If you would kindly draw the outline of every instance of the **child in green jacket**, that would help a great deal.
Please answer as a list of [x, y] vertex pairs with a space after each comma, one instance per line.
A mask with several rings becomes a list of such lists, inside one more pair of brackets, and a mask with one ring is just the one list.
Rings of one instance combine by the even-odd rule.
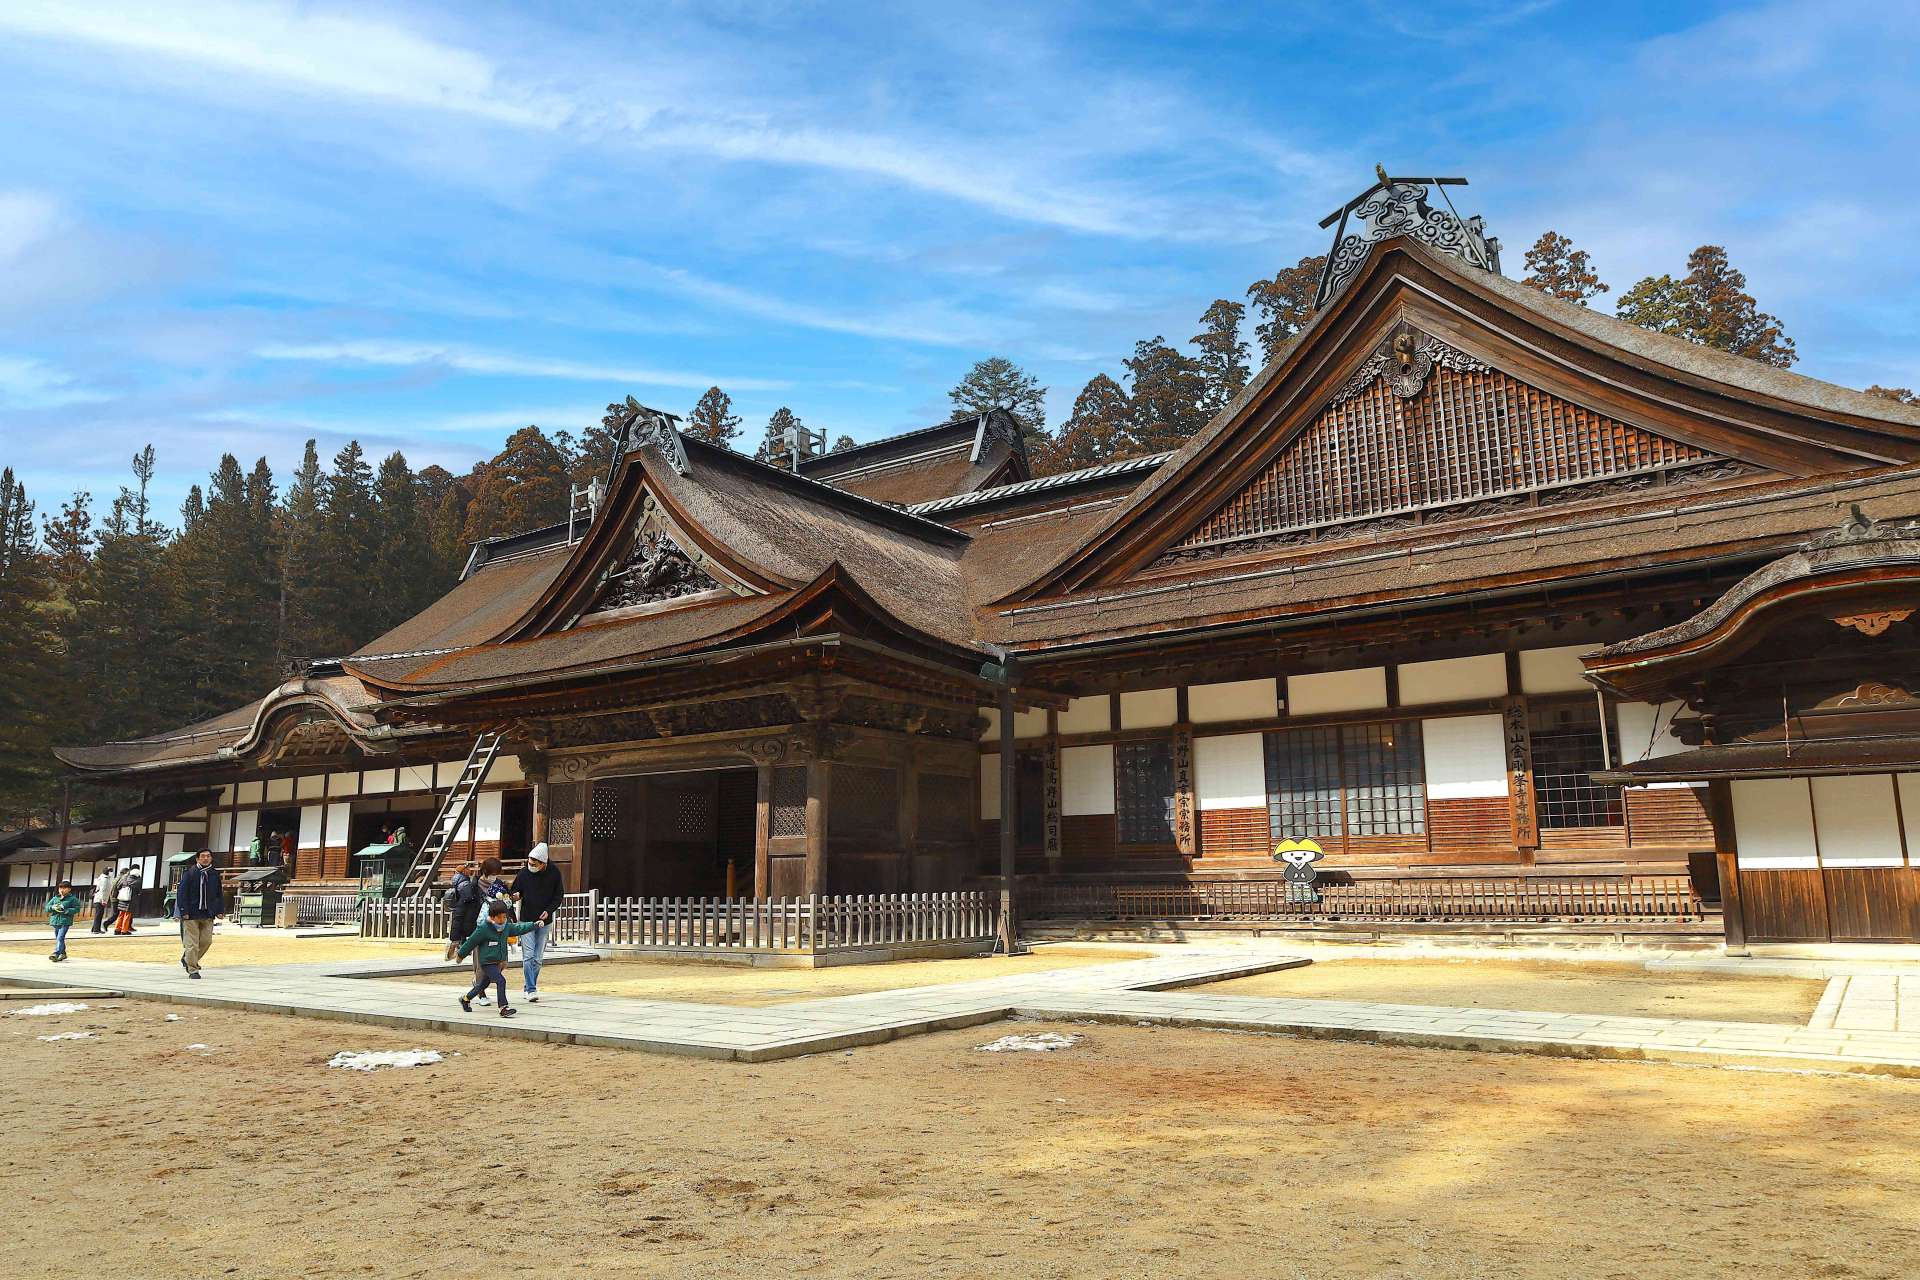
[[56, 894], [47, 901], [46, 908], [48, 918], [54, 934], [54, 949], [49, 958], [54, 962], [67, 960], [66, 939], [68, 931], [81, 907], [81, 900], [72, 891], [71, 882], [63, 880], [56, 885]]
[[482, 993], [489, 982], [495, 984], [500, 1017], [514, 1017], [517, 1011], [509, 1006], [503, 968], [508, 955], [508, 940], [531, 932], [539, 926], [535, 922], [509, 923], [510, 907], [503, 899], [490, 903], [486, 916], [458, 950], [459, 958], [464, 959], [477, 949], [480, 974], [466, 994], [460, 998], [460, 1004], [465, 1012], [472, 1012], [472, 999]]

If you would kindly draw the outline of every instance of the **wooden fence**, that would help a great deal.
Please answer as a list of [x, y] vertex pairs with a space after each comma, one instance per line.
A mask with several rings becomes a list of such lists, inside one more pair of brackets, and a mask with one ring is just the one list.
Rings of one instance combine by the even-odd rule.
[[356, 893], [341, 894], [304, 894], [290, 895], [295, 905], [295, 926], [300, 927], [358, 922], [360, 916], [360, 896]]
[[[992, 895], [979, 892], [812, 896], [800, 898], [616, 898], [594, 892], [567, 895], [556, 917], [555, 941], [597, 946], [660, 950], [822, 954], [893, 946], [990, 941], [995, 935], [997, 905]], [[448, 915], [438, 899], [406, 899], [365, 905], [361, 932], [370, 938], [443, 939], [449, 931]]]
[[1022, 914], [1030, 918], [1244, 920], [1569, 921], [1687, 921], [1703, 919], [1702, 905], [1688, 877], [1623, 877], [1380, 880], [1317, 885], [1319, 901], [1295, 901], [1282, 881], [1265, 881], [1145, 886], [1105, 884], [1043, 886], [1023, 895]]

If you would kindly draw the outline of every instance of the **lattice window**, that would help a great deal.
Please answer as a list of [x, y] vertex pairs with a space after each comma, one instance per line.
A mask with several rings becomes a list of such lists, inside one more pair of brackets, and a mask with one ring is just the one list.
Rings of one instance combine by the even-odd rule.
[[547, 841], [553, 845], [572, 846], [575, 841], [575, 821], [580, 799], [580, 783], [563, 783], [551, 785], [547, 792]]
[[1328, 727], [1284, 731], [1265, 734], [1265, 757], [1270, 831], [1273, 841], [1312, 839], [1323, 842], [1338, 842], [1343, 832], [1338, 728]]
[[1540, 827], [1550, 829], [1624, 825], [1624, 810], [1621, 787], [1594, 783], [1589, 774], [1607, 768], [1599, 707], [1591, 699], [1529, 706], [1529, 737]]
[[838, 764], [833, 766], [831, 798], [830, 831], [834, 836], [858, 836], [892, 840], [897, 833], [899, 796], [897, 771], [891, 768]]
[[785, 767], [773, 769], [770, 804], [770, 837], [802, 837], [806, 834], [807, 772], [806, 767]]
[[590, 838], [596, 843], [617, 840], [623, 832], [623, 816], [622, 788], [615, 785], [600, 784], [592, 786], [589, 800], [588, 827]]
[[1308, 839], [1335, 845], [1351, 837], [1425, 835], [1426, 807], [1422, 738], [1417, 720], [1278, 731], [1264, 735], [1270, 835], [1273, 840]]
[[1171, 844], [1175, 841], [1172, 745], [1167, 740], [1115, 744], [1115, 765], [1117, 841], [1123, 844]]
[[1022, 847], [1040, 847], [1045, 839], [1045, 765], [1043, 754], [1037, 751], [1020, 751], [1015, 756], [1016, 843]]
[[1347, 835], [1351, 837], [1425, 834], [1425, 798], [1422, 742], [1419, 721], [1344, 726], [1341, 731], [1341, 754], [1346, 796]]
[[918, 821], [920, 838], [932, 841], [966, 843], [972, 841], [976, 792], [974, 780], [967, 777], [923, 773], [918, 780]]
[[1382, 378], [1324, 411], [1257, 477], [1179, 544], [1184, 547], [1355, 521], [1417, 509], [1454, 505], [1625, 474], [1697, 464], [1716, 456], [1652, 434], [1548, 394], [1497, 371], [1466, 371], [1440, 366], [1419, 395], [1401, 400]]
[[713, 838], [716, 826], [716, 800], [712, 786], [704, 780], [693, 785], [679, 785], [669, 780], [659, 780], [653, 787], [647, 814], [648, 833], [650, 837], [671, 842], [704, 842]]

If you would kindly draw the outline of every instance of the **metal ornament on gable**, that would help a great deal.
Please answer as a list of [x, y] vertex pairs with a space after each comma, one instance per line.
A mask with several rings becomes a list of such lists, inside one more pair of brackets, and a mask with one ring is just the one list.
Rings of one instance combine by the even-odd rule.
[[[1481, 269], [1500, 274], [1500, 241], [1486, 234], [1484, 221], [1478, 214], [1463, 219], [1453, 207], [1444, 188], [1468, 185], [1465, 178], [1390, 177], [1382, 166], [1376, 165], [1377, 182], [1321, 222], [1322, 229], [1338, 224], [1324, 265], [1314, 305], [1316, 310], [1338, 295], [1361, 269], [1373, 244], [1395, 237], [1406, 237], [1453, 255]], [[1429, 204], [1430, 188], [1439, 193], [1443, 208]], [[1356, 218], [1358, 229], [1348, 229]]]

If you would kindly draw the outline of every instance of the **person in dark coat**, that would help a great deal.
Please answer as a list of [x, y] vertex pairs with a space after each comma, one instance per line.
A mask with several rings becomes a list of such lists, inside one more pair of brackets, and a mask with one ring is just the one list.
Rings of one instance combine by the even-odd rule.
[[181, 964], [192, 980], [201, 978], [201, 961], [213, 941], [215, 919], [225, 914], [224, 896], [219, 872], [214, 866], [212, 851], [203, 849], [197, 854], [195, 862], [182, 876], [176, 890], [176, 907], [180, 920], [182, 944]]
[[515, 1011], [508, 1003], [503, 967], [507, 959], [510, 940], [527, 934], [535, 927], [531, 923], [511, 923], [511, 904], [502, 898], [488, 903], [488, 917], [461, 945], [459, 954], [473, 956], [479, 971], [474, 984], [459, 1000], [463, 1011], [471, 1012], [473, 1002], [490, 982], [496, 988], [499, 1004], [499, 1015], [504, 1018], [515, 1016]]
[[537, 926], [521, 938], [522, 956], [523, 995], [529, 1003], [537, 1003], [539, 999], [537, 987], [546, 945], [565, 895], [564, 881], [559, 870], [549, 864], [547, 843], [541, 842], [528, 852], [525, 868], [517, 874], [511, 886], [510, 895], [517, 904], [521, 921]]
[[[478, 924], [486, 897], [483, 886], [478, 877], [478, 865], [469, 861], [457, 871], [444, 899], [449, 913], [449, 934], [445, 958], [450, 961], [455, 958], [461, 943], [471, 936]], [[476, 979], [481, 975], [477, 958], [473, 966]]]

